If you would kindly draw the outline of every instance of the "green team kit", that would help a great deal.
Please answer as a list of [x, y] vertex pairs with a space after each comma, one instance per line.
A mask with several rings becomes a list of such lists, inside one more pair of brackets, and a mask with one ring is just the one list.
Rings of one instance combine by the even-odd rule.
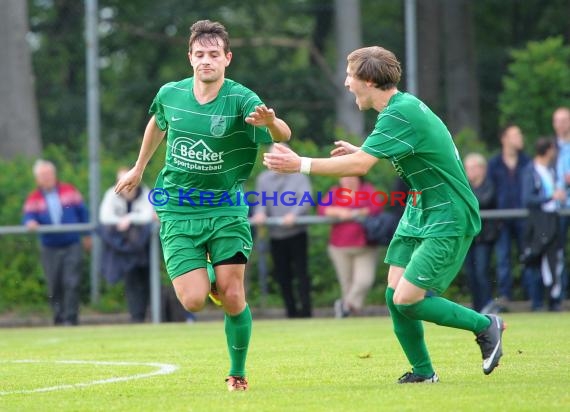
[[[404, 268], [403, 279], [424, 290], [432, 290], [439, 294], [445, 291], [458, 273], [474, 237], [479, 231], [481, 226], [477, 200], [470, 187], [457, 150], [445, 125], [427, 106], [415, 97], [406, 93], [396, 92], [391, 98], [386, 108], [379, 113], [375, 128], [362, 147], [363, 151], [377, 157], [390, 159], [400, 176], [417, 195], [409, 200], [394, 237], [390, 243], [385, 260], [389, 265]], [[501, 333], [504, 326], [499, 317], [488, 317], [439, 296], [427, 296], [413, 303], [395, 302], [396, 289], [389, 285], [386, 290], [386, 302], [389, 309], [397, 338], [412, 367], [412, 372], [407, 372], [399, 379], [398, 383], [437, 382], [439, 378], [433, 368], [425, 343], [422, 320], [440, 325], [472, 331], [477, 337], [483, 357], [483, 372], [488, 375], [496, 367], [501, 356]]]
[[[387, 253], [386, 263], [406, 268], [405, 278], [417, 286], [442, 293], [458, 273], [473, 238], [480, 230], [480, 222], [478, 202], [471, 189], [461, 163], [460, 157], [449, 132], [441, 120], [422, 102], [410, 94], [399, 92], [393, 95], [385, 109], [379, 113], [374, 131], [368, 136], [360, 150], [376, 157], [390, 159], [399, 175], [417, 195], [409, 198], [403, 215]], [[415, 258], [410, 262], [413, 253]]]
[[248, 179], [257, 157], [259, 144], [273, 142], [268, 130], [247, 124], [244, 119], [258, 106], [264, 104], [256, 94], [244, 86], [229, 79], [225, 79], [218, 95], [213, 101], [201, 105], [195, 98], [193, 91], [194, 77], [166, 84], [157, 93], [149, 112], [154, 115], [159, 128], [167, 131], [167, 148], [165, 164], [156, 181], [155, 187], [163, 189], [169, 196], [167, 203], [154, 206], [161, 222], [161, 237], [169, 276], [173, 278], [200, 267], [205, 267], [205, 251], [209, 251], [214, 263], [230, 258], [238, 250], [248, 257], [252, 247], [252, 240], [247, 219], [248, 211], [247, 203], [240, 200], [244, 182]]

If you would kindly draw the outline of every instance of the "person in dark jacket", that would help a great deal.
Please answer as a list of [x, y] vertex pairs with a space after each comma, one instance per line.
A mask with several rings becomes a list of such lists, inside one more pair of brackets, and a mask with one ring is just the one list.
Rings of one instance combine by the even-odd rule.
[[559, 240], [559, 216], [557, 212], [566, 198], [565, 190], [556, 187], [555, 170], [551, 167], [556, 155], [556, 143], [553, 139], [545, 138], [539, 138], [535, 145], [535, 154], [534, 161], [523, 170], [523, 185], [522, 197], [524, 206], [530, 209], [524, 240], [524, 250], [521, 258], [523, 262], [529, 269], [532, 276], [529, 283], [530, 289], [531, 307], [533, 311], [541, 310], [543, 306], [545, 287], [548, 293], [549, 310], [554, 311], [560, 310], [562, 292], [563, 252]]
[[[524, 144], [523, 135], [518, 125], [510, 124], [503, 128], [500, 134], [500, 139], [502, 147], [501, 152], [490, 159], [488, 165], [488, 175], [494, 185], [497, 196], [497, 209], [518, 209], [523, 207], [521, 199], [522, 181], [522, 171], [531, 159], [523, 152]], [[506, 310], [508, 303], [513, 297], [512, 290], [513, 283], [512, 274], [513, 261], [511, 263], [512, 243], [516, 243], [519, 255], [521, 252], [524, 228], [524, 219], [506, 219], [498, 223], [500, 228], [495, 250], [497, 260], [498, 304], [502, 310]], [[523, 272], [523, 284], [525, 284], [527, 275]]]
[[[107, 280], [111, 284], [124, 280], [127, 303], [132, 323], [144, 322], [150, 297], [150, 263], [149, 256], [150, 238], [155, 214], [153, 206], [149, 201], [149, 187], [140, 184], [135, 190], [118, 195], [114, 193], [114, 187], [109, 188], [104, 195], [99, 212], [99, 218], [101, 226], [98, 231], [103, 241], [102, 272]], [[117, 171], [117, 182], [129, 170], [123, 167]]]
[[[498, 234], [497, 227], [494, 221], [483, 220], [481, 232], [474, 240], [466, 258], [465, 264], [470, 292], [472, 297], [473, 308], [478, 312], [487, 313], [495, 312], [496, 310], [492, 297], [492, 286], [489, 278], [491, 254], [493, 246]], [[496, 208], [496, 192], [492, 182], [487, 175], [487, 160], [479, 153], [469, 153], [464, 160], [464, 164], [467, 176], [472, 189], [479, 202], [480, 210]]]
[[[40, 234], [41, 262], [47, 282], [49, 297], [53, 312], [53, 320], [55, 325], [78, 325], [78, 319], [82, 253], [81, 240], [82, 234], [75, 232], [64, 232]], [[88, 212], [80, 192], [72, 185], [58, 181], [56, 168], [53, 163], [45, 160], [37, 160], [32, 169], [38, 186], [26, 199], [23, 212], [23, 224], [27, 226], [29, 230], [34, 230], [40, 225], [51, 225], [88, 223]], [[86, 249], [90, 248], [90, 237], [85, 236], [83, 240], [83, 245]]]

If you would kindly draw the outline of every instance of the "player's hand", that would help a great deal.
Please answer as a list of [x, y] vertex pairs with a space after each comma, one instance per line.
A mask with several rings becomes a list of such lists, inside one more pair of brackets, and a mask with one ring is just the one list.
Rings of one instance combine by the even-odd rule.
[[121, 218], [117, 224], [116, 227], [119, 232], [123, 232], [128, 230], [131, 225], [131, 220], [129, 216], [127, 215]]
[[251, 223], [259, 225], [265, 224], [267, 217], [265, 213], [256, 213], [250, 218]]
[[39, 225], [39, 223], [35, 220], [30, 220], [26, 222], [26, 227], [29, 228], [27, 229], [32, 231], [35, 230]]
[[125, 173], [118, 181], [115, 186], [114, 190], [116, 194], [120, 194], [124, 191], [125, 192], [130, 192], [136, 188], [140, 184], [142, 177], [142, 172], [135, 168], [134, 168]]
[[332, 157], [345, 155], [349, 154], [354, 153], [360, 149], [359, 147], [345, 141], [340, 140], [342, 141], [335, 141], [334, 143], [336, 147], [336, 148], [331, 151], [331, 155]]
[[297, 173], [300, 171], [301, 159], [296, 153], [289, 148], [276, 142], [272, 147], [272, 152], [268, 153], [264, 153], [264, 157], [263, 164], [269, 169], [279, 173]]
[[288, 213], [282, 217], [282, 221], [281, 222], [282, 226], [287, 227], [292, 227], [295, 223], [296, 219], [296, 215], [292, 213]]
[[264, 105], [260, 105], [255, 108], [255, 111], [250, 113], [245, 119], [246, 122], [254, 126], [269, 126], [273, 124], [276, 118], [276, 115], [273, 109], [268, 108]]
[[86, 236], [81, 239], [81, 241], [83, 249], [87, 252], [91, 251], [93, 246], [92, 245], [92, 239], [90, 236]]
[[556, 200], [563, 203], [565, 202], [567, 196], [566, 195], [566, 191], [562, 189], [556, 189], [553, 194], [552, 199]]

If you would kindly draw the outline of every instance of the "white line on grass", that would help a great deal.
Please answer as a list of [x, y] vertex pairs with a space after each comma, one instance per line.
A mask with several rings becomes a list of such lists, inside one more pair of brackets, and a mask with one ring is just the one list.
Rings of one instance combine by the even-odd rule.
[[157, 370], [147, 373], [104, 379], [81, 383], [60, 385], [26, 390], [4, 391], [0, 391], [0, 396], [14, 394], [24, 394], [46, 392], [86, 387], [96, 385], [106, 384], [146, 378], [154, 376], [170, 374], [177, 370], [178, 366], [170, 364], [156, 363], [128, 362], [98, 361], [65, 360], [57, 361], [31, 360], [12, 360], [10, 361], [0, 360], [0, 363], [45, 363], [68, 364], [78, 364], [129, 366], [146, 366], [158, 368]]

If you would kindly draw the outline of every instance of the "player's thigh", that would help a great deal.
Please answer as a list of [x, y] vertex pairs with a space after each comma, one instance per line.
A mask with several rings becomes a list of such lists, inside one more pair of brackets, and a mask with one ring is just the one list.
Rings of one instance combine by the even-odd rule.
[[457, 275], [463, 264], [466, 255], [472, 242], [472, 237], [454, 236], [456, 237], [439, 237], [422, 239], [421, 243], [415, 251], [404, 273], [404, 277], [407, 281], [420, 288], [426, 290], [430, 290], [440, 294], [446, 290]]
[[195, 301], [201, 301], [206, 298], [210, 290], [210, 283], [206, 269], [207, 268], [199, 268], [183, 274], [172, 279], [172, 283], [178, 298], [182, 301], [188, 299]]
[[240, 294], [245, 295], [244, 283], [245, 269], [245, 264], [232, 263], [224, 264], [213, 266], [216, 274], [216, 280], [218, 288], [221, 294], [225, 295], [229, 293]]

